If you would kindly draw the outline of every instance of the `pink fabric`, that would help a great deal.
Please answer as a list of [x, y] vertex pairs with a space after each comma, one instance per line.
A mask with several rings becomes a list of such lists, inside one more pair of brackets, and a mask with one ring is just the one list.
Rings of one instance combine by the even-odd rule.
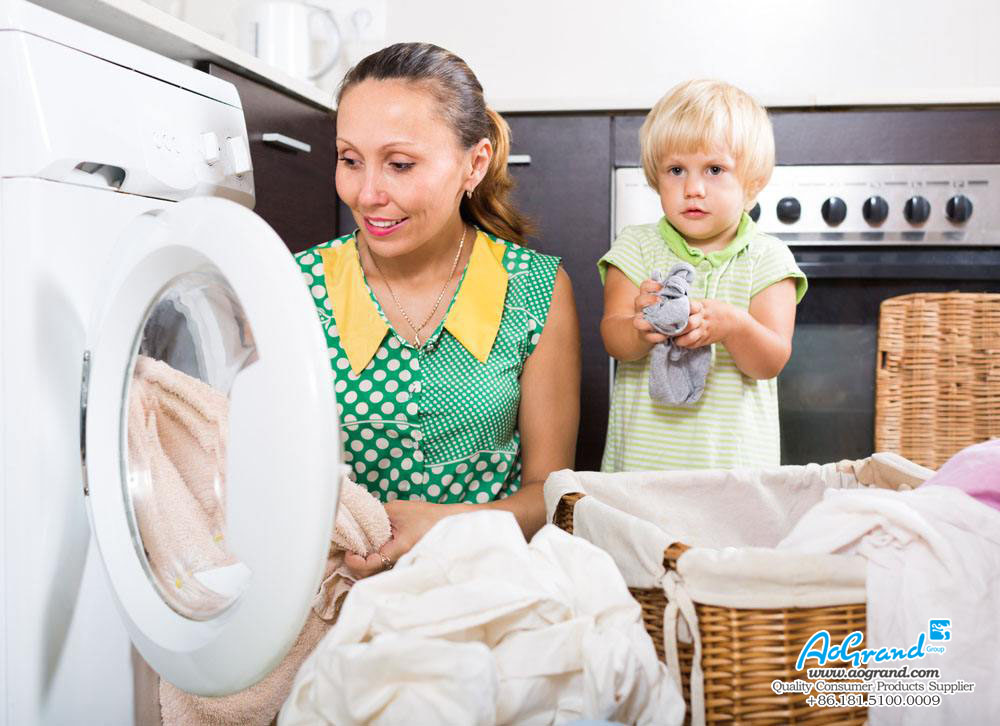
[[965, 492], [982, 503], [1000, 511], [1000, 439], [993, 439], [982, 443], [970, 446], [957, 453], [944, 464], [925, 484], [930, 485], [940, 485], [953, 487]]

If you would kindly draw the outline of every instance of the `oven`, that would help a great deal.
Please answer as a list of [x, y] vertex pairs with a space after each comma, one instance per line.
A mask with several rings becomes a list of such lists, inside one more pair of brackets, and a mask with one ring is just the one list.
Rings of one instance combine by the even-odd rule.
[[[867, 456], [874, 450], [875, 388], [879, 306], [883, 300], [908, 293], [945, 291], [1000, 292], [1000, 108], [932, 109], [772, 110], [778, 165], [752, 213], [762, 231], [785, 240], [809, 281], [809, 290], [798, 307], [792, 357], [778, 379], [783, 464], [801, 464]], [[640, 121], [631, 119], [617, 130], [622, 139], [613, 174], [612, 231], [615, 236], [625, 225], [652, 222], [662, 214], [657, 196], [647, 187], [638, 162], [638, 145], [629, 138]]]
[[809, 291], [798, 307], [792, 356], [778, 380], [783, 463], [798, 464], [868, 456], [874, 448], [875, 394], [879, 305], [886, 298], [917, 292], [959, 291], [970, 292], [1000, 292], [1000, 165], [843, 165], [835, 166], [785, 166], [777, 168], [771, 182], [759, 198], [758, 223], [763, 231], [785, 239], [809, 281]]

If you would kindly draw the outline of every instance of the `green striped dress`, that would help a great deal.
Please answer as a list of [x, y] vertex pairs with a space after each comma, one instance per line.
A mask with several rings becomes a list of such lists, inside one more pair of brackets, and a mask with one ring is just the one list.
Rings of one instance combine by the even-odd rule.
[[[777, 466], [780, 461], [777, 379], [755, 380], [742, 374], [723, 344], [713, 344], [710, 370], [701, 399], [691, 406], [673, 406], [651, 400], [648, 391], [650, 356], [631, 362], [617, 362], [606, 445], [601, 468], [605, 472]], [[724, 249], [706, 254], [690, 246], [664, 218], [655, 224], [626, 227], [597, 265], [604, 281], [609, 264], [619, 268], [637, 287], [656, 270], [669, 271], [673, 263], [689, 262], [697, 272], [689, 294], [694, 298], [720, 299], [746, 311], [754, 295], [782, 279], [795, 278], [797, 286], [796, 302], [803, 297], [808, 283], [787, 246], [779, 240], [759, 232], [751, 219], [744, 214], [733, 241]]]

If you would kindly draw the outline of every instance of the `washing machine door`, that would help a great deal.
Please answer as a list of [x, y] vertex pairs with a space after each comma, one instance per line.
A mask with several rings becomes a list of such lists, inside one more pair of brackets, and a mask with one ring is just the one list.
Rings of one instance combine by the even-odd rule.
[[299, 270], [276, 234], [257, 216], [235, 203], [202, 197], [136, 218], [123, 235], [111, 260], [88, 338], [82, 397], [81, 440], [85, 488], [93, 530], [124, 619], [137, 648], [152, 667], [177, 687], [200, 695], [223, 695], [251, 686], [278, 664], [296, 639], [318, 587], [326, 560], [339, 490], [340, 443], [328, 355], [313, 302]]

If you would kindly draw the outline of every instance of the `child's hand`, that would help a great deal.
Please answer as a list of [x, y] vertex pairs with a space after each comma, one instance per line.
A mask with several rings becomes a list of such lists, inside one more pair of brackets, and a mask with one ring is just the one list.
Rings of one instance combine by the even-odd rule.
[[735, 310], [730, 304], [719, 300], [711, 299], [698, 300], [690, 299], [690, 313], [687, 326], [674, 339], [674, 343], [681, 347], [690, 348], [697, 348], [723, 341], [731, 332], [736, 323]]
[[647, 279], [640, 285], [639, 292], [634, 301], [634, 308], [633, 325], [639, 332], [642, 339], [652, 345], [666, 341], [669, 337], [658, 332], [654, 328], [645, 318], [642, 311], [646, 307], [660, 301], [657, 293], [662, 288], [662, 284], [652, 279]]

